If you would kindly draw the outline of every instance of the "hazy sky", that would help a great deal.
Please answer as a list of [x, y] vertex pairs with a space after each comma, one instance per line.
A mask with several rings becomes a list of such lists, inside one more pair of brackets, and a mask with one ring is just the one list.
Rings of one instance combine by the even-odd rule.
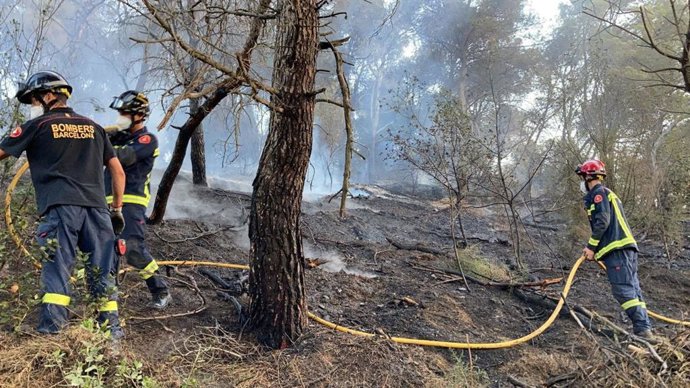
[[543, 21], [542, 29], [542, 33], [545, 33], [553, 29], [556, 25], [559, 12], [559, 5], [567, 2], [567, 0], [528, 0], [528, 10], [537, 15]]

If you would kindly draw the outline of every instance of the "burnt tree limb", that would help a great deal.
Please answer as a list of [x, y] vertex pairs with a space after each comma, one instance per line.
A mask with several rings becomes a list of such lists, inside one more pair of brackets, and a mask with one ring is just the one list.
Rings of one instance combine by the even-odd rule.
[[440, 255], [445, 253], [443, 250], [437, 249], [426, 245], [421, 243], [408, 243], [395, 240], [389, 237], [386, 237], [390, 244], [399, 249], [404, 250], [417, 251], [427, 253]]

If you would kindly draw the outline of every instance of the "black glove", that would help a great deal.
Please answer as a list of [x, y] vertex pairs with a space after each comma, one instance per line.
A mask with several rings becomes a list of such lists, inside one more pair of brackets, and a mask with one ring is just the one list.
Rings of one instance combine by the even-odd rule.
[[110, 216], [112, 225], [115, 235], [119, 235], [124, 229], [125, 225], [125, 221], [122, 212], [122, 208], [114, 208], [110, 207]]

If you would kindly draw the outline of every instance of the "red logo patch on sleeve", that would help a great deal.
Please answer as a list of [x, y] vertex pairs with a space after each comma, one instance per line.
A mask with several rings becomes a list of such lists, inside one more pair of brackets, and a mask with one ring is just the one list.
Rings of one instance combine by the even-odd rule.
[[597, 204], [602, 202], [603, 200], [603, 196], [599, 194], [594, 197], [594, 203]]
[[22, 132], [23, 132], [21, 127], [17, 126], [14, 130], [13, 129], [9, 136], [11, 138], [17, 138], [21, 136]]
[[151, 138], [149, 135], [145, 135], [138, 138], [138, 142], [141, 144], [148, 144], [151, 142]]

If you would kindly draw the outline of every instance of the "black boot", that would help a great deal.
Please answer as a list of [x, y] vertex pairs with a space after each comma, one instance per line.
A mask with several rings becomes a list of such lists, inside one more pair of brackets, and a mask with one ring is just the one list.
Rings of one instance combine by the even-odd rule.
[[102, 325], [106, 325], [106, 326], [110, 332], [110, 337], [113, 341], [117, 341], [124, 338], [125, 334], [123, 330], [120, 325], [119, 318], [117, 312], [100, 312], [97, 318], [97, 322]]
[[149, 307], [159, 310], [162, 310], [167, 308], [172, 300], [172, 298], [167, 290], [162, 292], [153, 293], [151, 302], [149, 303]]

